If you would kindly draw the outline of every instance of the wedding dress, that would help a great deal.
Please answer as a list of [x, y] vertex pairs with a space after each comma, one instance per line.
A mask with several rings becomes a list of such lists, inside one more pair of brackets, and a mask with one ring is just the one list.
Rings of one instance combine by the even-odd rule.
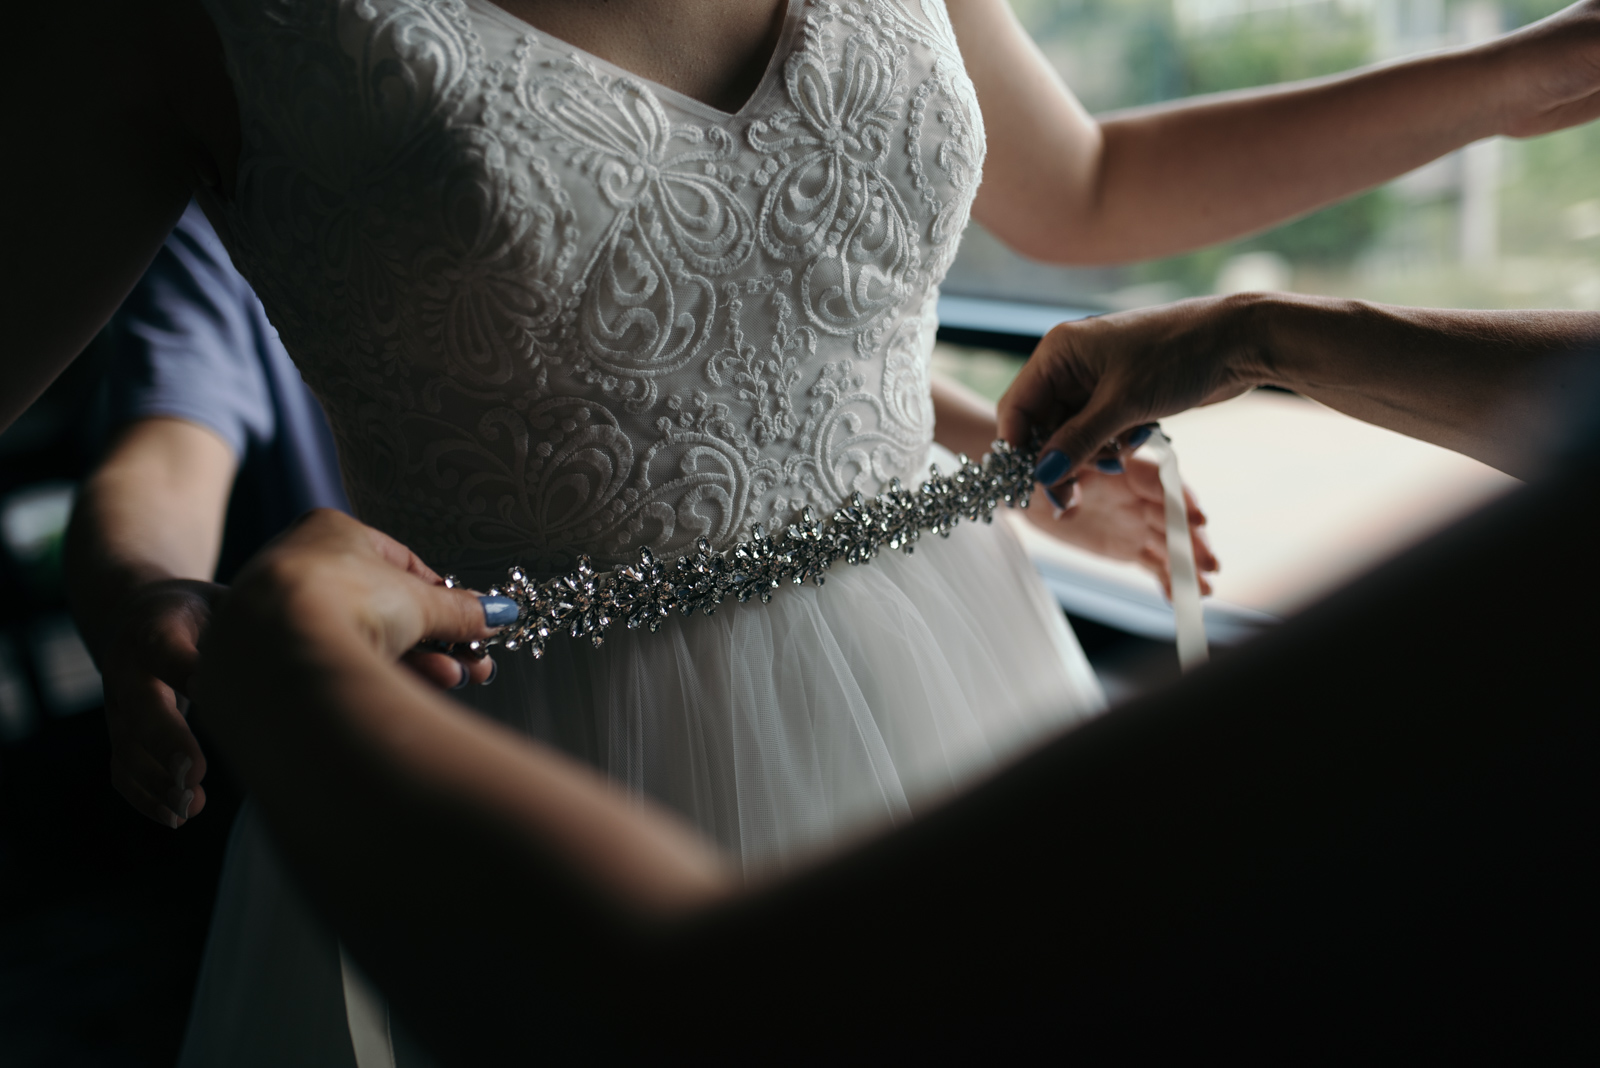
[[[954, 461], [934, 445], [929, 379], [938, 285], [954, 256], [980, 176], [985, 140], [977, 102], [940, 0], [793, 1], [762, 82], [738, 113], [723, 113], [541, 33], [485, 0], [205, 0], [223, 40], [245, 138], [234, 199], [203, 204], [330, 417], [353, 509], [443, 571], [483, 589], [514, 563], [536, 575], [628, 564], [642, 548], [671, 561], [704, 540], [719, 551], [795, 520], [807, 506], [820, 515]], [[1036, 740], [1099, 710], [1104, 700], [1079, 646], [1006, 524], [963, 523], [948, 536], [829, 571], [825, 585], [784, 586], [771, 598], [668, 621], [656, 632], [613, 627], [603, 647], [556, 636], [541, 659], [500, 650], [497, 682], [465, 698], [485, 713], [555, 743], [687, 817], [750, 869], [791, 863], [850, 836], [898, 822]], [[335, 939], [317, 926], [281, 872], [253, 812], [235, 833], [186, 1043], [183, 1064], [351, 1064]]]

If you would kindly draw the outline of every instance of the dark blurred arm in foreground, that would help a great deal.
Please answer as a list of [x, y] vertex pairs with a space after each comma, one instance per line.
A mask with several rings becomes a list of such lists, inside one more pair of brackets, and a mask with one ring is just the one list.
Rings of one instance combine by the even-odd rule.
[[[678, 820], [547, 749], [470, 715], [395, 666], [418, 638], [471, 639], [486, 632], [474, 599], [420, 580], [405, 549], [350, 520], [321, 512], [256, 560], [223, 606], [204, 653], [200, 688], [206, 719], [255, 792], [292, 868], [402, 1018], [444, 1062], [479, 1065], [561, 1055], [739, 1060], [758, 1048], [797, 1061], [851, 1052], [896, 1059], [977, 1059], [1053, 1047], [1064, 1053], [1369, 1049], [1562, 1051], [1594, 1045], [1587, 998], [1572, 983], [1595, 951], [1591, 903], [1599, 889], [1586, 847], [1600, 827], [1592, 767], [1600, 753], [1600, 685], [1589, 668], [1593, 628], [1570, 625], [1571, 609], [1600, 601], [1600, 575], [1549, 566], [1552, 531], [1588, 532], [1600, 518], [1593, 440], [1550, 462], [1533, 482], [1230, 656], [1068, 734], [913, 824], [794, 875], [749, 883]], [[1595, 318], [1555, 315], [1533, 329], [1434, 331], [1378, 312], [1378, 335], [1431, 336], [1435, 387], [1384, 390], [1389, 364], [1371, 352], [1379, 388], [1363, 387], [1347, 369], [1330, 390], [1390, 400], [1426, 427], [1452, 427], [1485, 455], [1513, 455], [1541, 413], [1470, 429], [1497, 393], [1534, 379], [1539, 359], [1587, 336]], [[1464, 340], [1462, 385], [1448, 379], [1451, 338]], [[1139, 419], [1182, 407], [1163, 399]]]

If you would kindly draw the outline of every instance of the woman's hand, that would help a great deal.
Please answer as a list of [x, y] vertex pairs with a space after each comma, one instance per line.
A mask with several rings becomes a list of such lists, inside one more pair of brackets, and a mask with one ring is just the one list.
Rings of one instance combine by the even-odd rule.
[[1558, 13], [1480, 47], [1503, 67], [1504, 134], [1516, 137], [1532, 137], [1577, 125], [1600, 117], [1600, 0], [1584, 0]]
[[[1061, 498], [1064, 508], [1053, 508], [1039, 497], [1023, 514], [1035, 527], [1064, 542], [1112, 559], [1136, 563], [1155, 575], [1170, 600], [1171, 580], [1166, 537], [1164, 497], [1156, 463], [1135, 455], [1123, 459], [1123, 474], [1111, 474], [1091, 469], [1083, 472]], [[1204, 533], [1207, 518], [1186, 486], [1185, 497], [1201, 593], [1213, 592], [1204, 572], [1216, 572], [1220, 567]]]
[[309, 513], [278, 542], [264, 550], [241, 575], [228, 603], [230, 611], [242, 611], [255, 617], [292, 623], [291, 632], [308, 634], [326, 629], [344, 639], [354, 632], [384, 659], [401, 660], [428, 678], [454, 689], [465, 684], [463, 669], [472, 681], [487, 682], [494, 666], [488, 658], [464, 664], [443, 653], [418, 651], [419, 641], [462, 642], [486, 639], [497, 630], [486, 623], [490, 611], [516, 607], [507, 597], [488, 598], [466, 590], [445, 588], [441, 578], [412, 552], [396, 540], [335, 510], [319, 509]]
[[1246, 295], [1200, 299], [1060, 324], [1046, 335], [999, 403], [999, 432], [1008, 442], [1023, 448], [1037, 435], [1045, 437], [1036, 474], [1040, 483], [1052, 489], [1087, 471], [1092, 461], [1112, 458], [1131, 443], [1140, 426], [1196, 406], [1226, 401], [1270, 380], [1266, 349], [1255, 337], [1253, 310], [1258, 298]]
[[[397, 662], [421, 641], [463, 642], [491, 638], [515, 601], [448, 588], [405, 546], [337, 511], [314, 511], [250, 562], [218, 609], [203, 643], [195, 684], [200, 711], [283, 840], [286, 854], [324, 899], [343, 898], [332, 918], [359, 955], [375, 943], [360, 930], [387, 910], [389, 923], [430, 913], [455, 914], [482, 888], [461, 882], [461, 870], [531, 873], [540, 889], [528, 900], [609, 901], [640, 917], [680, 913], [731, 893], [740, 884], [710, 844], [680, 822], [573, 761], [447, 701], [397, 670]], [[448, 859], [419, 871], [414, 862], [418, 843]], [[515, 857], [510, 869], [483, 855], [485, 845]], [[577, 879], [549, 878], [551, 870], [571, 872]]]
[[[113, 786], [138, 812], [174, 830], [204, 810], [207, 798], [203, 784], [208, 762], [189, 724], [184, 706], [198, 661], [197, 648], [227, 587], [204, 581], [173, 579], [146, 583], [131, 590], [117, 607], [101, 662], [108, 732], [111, 745], [110, 769]], [[484, 684], [492, 680], [496, 665], [487, 658], [463, 661], [440, 652], [409, 648], [404, 652], [403, 661], [426, 680], [444, 689], [462, 689], [468, 682]], [[436, 585], [440, 579], [410, 552], [374, 530], [369, 533], [385, 541], [384, 551], [421, 579]]]
[[225, 588], [209, 582], [170, 580], [150, 583], [131, 592], [118, 611], [101, 663], [111, 755], [110, 768], [113, 786], [135, 809], [152, 820], [175, 829], [204, 808], [206, 759], [191, 730], [179, 701], [188, 698], [189, 681], [197, 666], [197, 645]]

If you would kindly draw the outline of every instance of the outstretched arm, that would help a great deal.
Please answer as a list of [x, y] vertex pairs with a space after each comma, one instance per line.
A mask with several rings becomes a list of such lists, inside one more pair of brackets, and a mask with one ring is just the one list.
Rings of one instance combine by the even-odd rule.
[[1600, 314], [1558, 311], [1465, 311], [1409, 308], [1280, 293], [1211, 298], [1062, 324], [1050, 331], [1000, 403], [1002, 433], [1016, 444], [1038, 431], [1050, 435], [1042, 451], [1051, 483], [1060, 483], [1093, 459], [1108, 442], [1144, 423], [1194, 407], [1229, 399], [1260, 385], [1283, 386], [1362, 420], [1467, 454], [1515, 475], [1526, 476], [1551, 442], [1553, 409], [1543, 387], [1556, 360], [1600, 345]]
[[107, 721], [112, 744], [111, 776], [116, 790], [142, 814], [174, 829], [204, 808], [206, 759], [178, 705], [198, 664], [197, 642], [222, 587], [211, 582], [222, 540], [224, 516], [237, 462], [230, 446], [211, 430], [178, 418], [151, 418], [130, 424], [80, 490], [67, 540], [69, 592], [75, 619], [105, 680]]
[[[1596, 583], [1580, 572], [1568, 587], [1544, 581], [1550, 529], [1582, 529], [1596, 518], [1592, 475], [1580, 470], [1504, 502], [1234, 656], [1083, 727], [889, 837], [749, 895], [703, 842], [669, 817], [542, 747], [449, 704], [394, 667], [395, 653], [422, 635], [458, 639], [484, 635], [483, 614], [470, 595], [426, 583], [404, 549], [342, 516], [312, 518], [243, 575], [202, 652], [201, 713], [244, 774], [297, 878], [406, 1021], [447, 1064], [523, 1064], [533, 1050], [547, 1057], [627, 1059], [747, 1060], [751, 1049], [779, 1048], [793, 1060], [821, 1060], [845, 1047], [946, 1059], [950, 1049], [1038, 1048], [1041, 1031], [1059, 1043], [1062, 1005], [1077, 1006], [1073, 1041], [1127, 1050], [1156, 988], [1205, 1025], [1174, 1034], [1229, 1034], [1259, 1024], [1262, 1004], [1317, 1004], [1336, 964], [1340, 991], [1372, 991], [1373, 1017], [1335, 1000], [1329, 1022], [1389, 1018], [1394, 996], [1415, 989], [1415, 960], [1439, 960], [1449, 1002], [1477, 1007], [1485, 990], [1510, 992], [1500, 958], [1465, 973], [1454, 948], [1491, 929], [1519, 945], [1555, 946], [1589, 910], [1591, 887], [1552, 897], [1571, 878], [1570, 848], [1593, 807], [1573, 803], [1593, 741], [1583, 628], [1506, 625], [1555, 617]], [[1337, 925], [1338, 949], [1285, 959], [1282, 944], [1325, 946], [1328, 915], [1347, 916], [1352, 885], [1364, 895], [1358, 923]], [[1552, 738], [1579, 743], [1551, 791]], [[1563, 973], [1541, 949], [1514, 976]], [[1449, 834], [1414, 834], [1453, 809], [1465, 817]], [[1485, 656], [1526, 670], [1483, 672]], [[1440, 893], [1458, 906], [1440, 921]], [[1526, 938], [1530, 913], [1546, 925]]]
[[0, 320], [8, 324], [5, 348], [0, 354], [0, 430], [10, 425], [95, 336], [136, 283], [181, 214], [195, 186], [230, 189], [232, 162], [238, 155], [237, 114], [214, 31], [196, 0], [85, 1], [68, 5], [30, 5], [12, 13], [11, 39], [28, 43], [9, 56], [0, 90], [8, 101], [27, 101], [8, 116], [7, 141], [17, 154], [7, 173], [9, 193], [0, 216], [0, 240], [10, 269], [0, 290]]
[[952, 0], [948, 8], [988, 127], [988, 155], [973, 215], [1000, 239], [1026, 256], [1057, 263], [1112, 263], [1174, 254], [1267, 228], [1388, 180], [1468, 143], [1491, 135], [1529, 136], [1588, 121], [1600, 114], [1600, 0], [1585, 0], [1537, 24], [1483, 45], [1452, 50], [1327, 78], [1163, 104], [1095, 119], [1088, 115], [1040, 54], [1003, 0]]

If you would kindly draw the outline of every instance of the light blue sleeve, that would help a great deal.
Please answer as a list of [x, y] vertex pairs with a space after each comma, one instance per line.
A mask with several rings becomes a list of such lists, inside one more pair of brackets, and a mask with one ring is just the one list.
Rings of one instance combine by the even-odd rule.
[[250, 443], [271, 442], [277, 431], [273, 401], [257, 349], [254, 294], [236, 269], [197, 205], [191, 203], [146, 273], [111, 322], [114, 356], [109, 373], [110, 414], [113, 426], [152, 416], [173, 416], [205, 426], [220, 435], [242, 460]]

